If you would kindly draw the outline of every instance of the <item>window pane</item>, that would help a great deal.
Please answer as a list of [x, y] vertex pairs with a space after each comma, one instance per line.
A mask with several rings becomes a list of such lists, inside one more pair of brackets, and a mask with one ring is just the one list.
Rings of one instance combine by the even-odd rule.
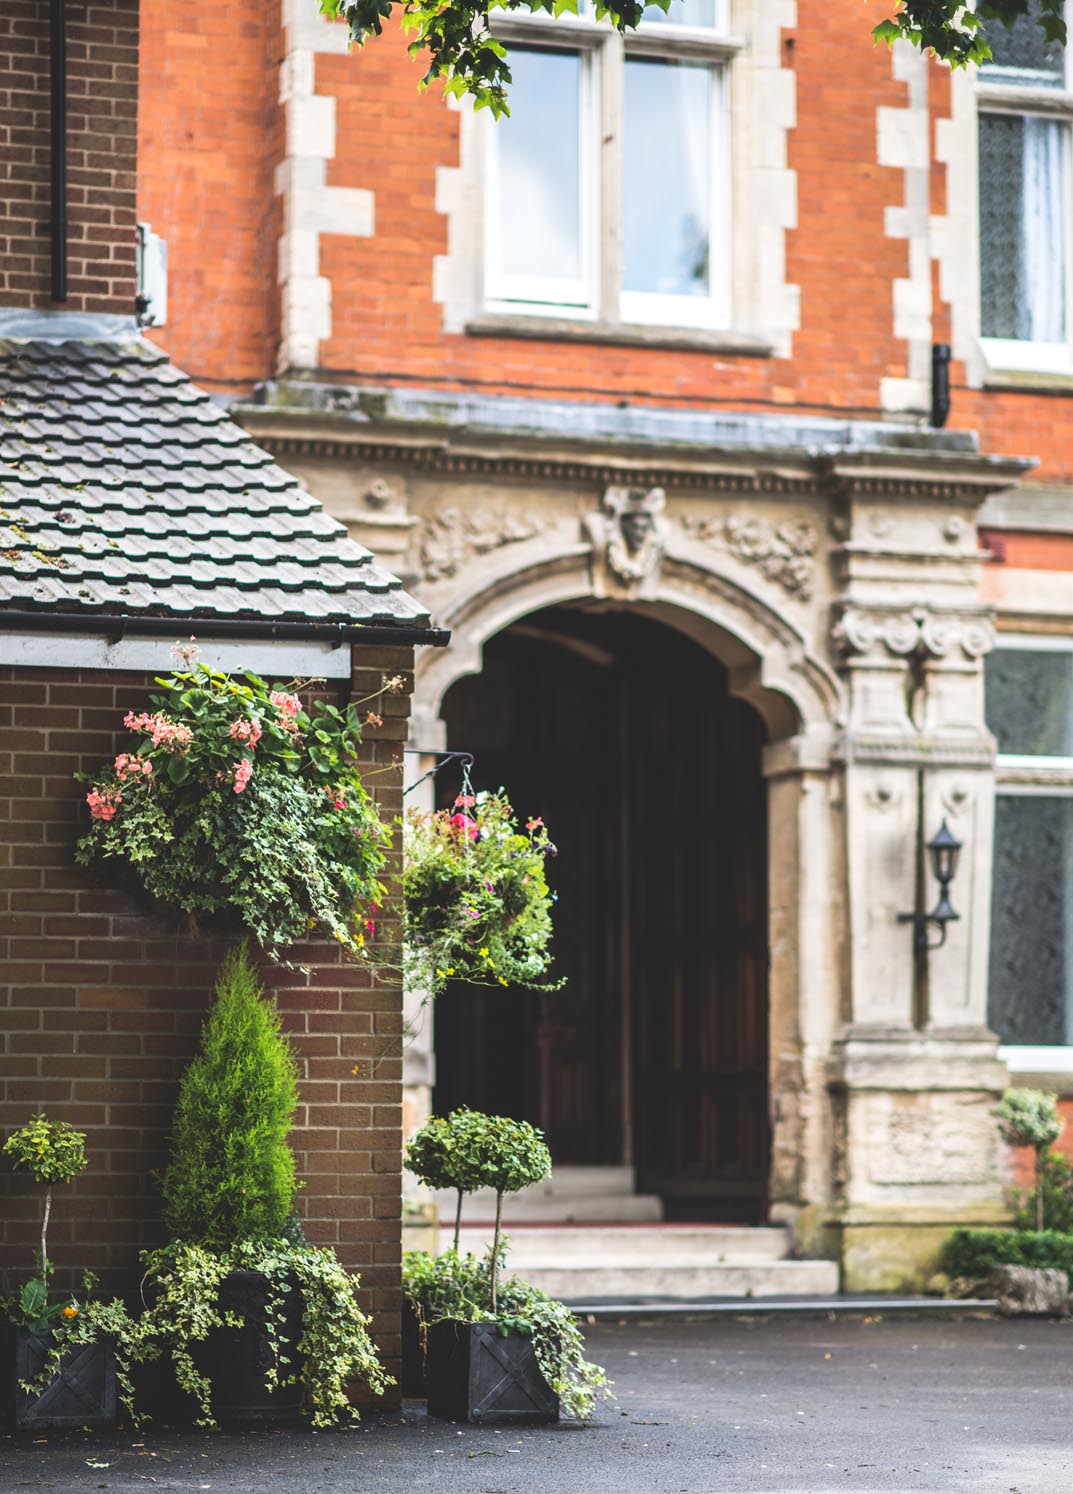
[[709, 296], [710, 272], [712, 70], [668, 61], [628, 60], [625, 66], [625, 105], [623, 208], [623, 287], [624, 291], [703, 297]]
[[697, 28], [713, 29], [716, 23], [716, 9], [715, 0], [670, 0], [669, 10], [665, 13], [658, 5], [648, 4], [643, 15], [644, 23], [671, 24]]
[[981, 77], [989, 83], [1005, 83], [1018, 86], [1060, 88], [1064, 86], [1064, 49], [1057, 43], [1047, 41], [1034, 13], [1019, 18], [1009, 30], [998, 20], [987, 23], [987, 35], [993, 59], [981, 69]]
[[1066, 270], [1068, 253], [1066, 165], [1068, 125], [1035, 116], [983, 115], [980, 120], [981, 323], [984, 337], [1055, 343], [1066, 341]]
[[1038, 796], [999, 796], [996, 805], [988, 1023], [1004, 1043], [1040, 1045], [1068, 1045], [1073, 1038], [1073, 799]]
[[511, 49], [510, 115], [495, 124], [498, 161], [497, 201], [498, 263], [501, 274], [567, 281], [581, 278], [580, 189], [579, 155], [581, 58], [573, 52]]
[[1073, 757], [1073, 652], [1011, 649], [995, 649], [985, 660], [986, 717], [989, 728], [996, 736], [999, 752], [1004, 754]]

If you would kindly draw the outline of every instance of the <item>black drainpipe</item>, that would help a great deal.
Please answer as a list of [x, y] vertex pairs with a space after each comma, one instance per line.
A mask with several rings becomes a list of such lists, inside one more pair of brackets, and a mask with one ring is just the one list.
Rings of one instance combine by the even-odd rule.
[[67, 137], [66, 46], [66, 0], [50, 0], [50, 53], [51, 75], [50, 128], [51, 190], [51, 299], [61, 303], [67, 300]]

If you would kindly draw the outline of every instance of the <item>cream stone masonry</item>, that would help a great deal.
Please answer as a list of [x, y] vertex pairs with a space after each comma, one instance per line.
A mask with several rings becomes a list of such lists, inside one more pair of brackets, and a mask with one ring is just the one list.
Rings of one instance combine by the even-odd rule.
[[[764, 767], [768, 788], [768, 1088], [771, 1135], [768, 1218], [792, 1227], [799, 1250], [838, 1256], [847, 1288], [920, 1287], [951, 1222], [1004, 1218], [998, 1147], [989, 1109], [1006, 1076], [985, 1018], [995, 745], [983, 721], [982, 659], [994, 640], [990, 609], [979, 600], [981, 558], [974, 516], [988, 494], [1008, 490], [1027, 464], [979, 456], [971, 436], [897, 425], [583, 406], [461, 394], [327, 389], [303, 383], [276, 392], [275, 403], [242, 412], [249, 429], [327, 502], [379, 480], [385, 508], [337, 500], [355, 538], [376, 546], [382, 513], [392, 512], [402, 572], [453, 637], [449, 650], [429, 651], [417, 662], [413, 745], [431, 754], [445, 746], [441, 701], [456, 679], [481, 670], [484, 645], [513, 622], [557, 603], [636, 612], [683, 632], [723, 661], [732, 693], [753, 705], [767, 727]], [[945, 819], [965, 846], [953, 893], [959, 919], [923, 966], [900, 915], [917, 907], [919, 846]], [[424, 1018], [407, 1060], [413, 1121], [425, 1113], [434, 1076], [433, 1032]], [[925, 878], [924, 906], [932, 906], [936, 887]]]
[[932, 329], [931, 252], [929, 221], [930, 165], [928, 78], [929, 60], [907, 42], [897, 41], [890, 51], [894, 78], [907, 85], [909, 97], [906, 107], [880, 106], [877, 111], [877, 163], [902, 170], [904, 182], [904, 205], [887, 208], [885, 230], [889, 238], [906, 240], [909, 262], [907, 277], [893, 280], [893, 325], [895, 335], [907, 342], [907, 376], [882, 378], [880, 392], [882, 408], [896, 412], [923, 411], [929, 409]]
[[316, 368], [319, 363], [319, 344], [331, 334], [331, 283], [320, 271], [320, 234], [327, 233], [367, 236], [374, 232], [374, 200], [372, 191], [327, 185], [327, 164], [336, 154], [336, 104], [334, 98], [315, 94], [315, 64], [317, 55], [345, 55], [348, 50], [348, 28], [321, 17], [311, 0], [281, 0], [286, 50], [280, 68], [279, 100], [285, 111], [285, 149], [275, 173], [275, 192], [282, 198], [283, 224], [278, 249], [278, 281], [281, 291], [281, 340], [278, 358], [279, 370]]

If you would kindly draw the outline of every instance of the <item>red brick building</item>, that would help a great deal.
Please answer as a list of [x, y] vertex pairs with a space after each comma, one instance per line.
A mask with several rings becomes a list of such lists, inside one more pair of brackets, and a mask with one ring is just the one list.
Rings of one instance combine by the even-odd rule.
[[[680, 0], [625, 40], [587, 17], [497, 16], [516, 57], [512, 118], [502, 123], [416, 90], [420, 71], [396, 32], [354, 54], [312, 1], [142, 0], [137, 215], [169, 244], [167, 319], [149, 334], [421, 596], [455, 642], [417, 662], [412, 745], [473, 749], [481, 782], [500, 782], [550, 822], [561, 845], [561, 956], [571, 984], [554, 1000], [447, 999], [407, 1056], [411, 1103], [511, 1105], [546, 1126], [556, 1159], [592, 1194], [614, 1173], [622, 1216], [785, 1224], [799, 1249], [840, 1259], [847, 1284], [898, 1287], [921, 1279], [951, 1221], [1003, 1218], [1006, 1174], [989, 1111], [1008, 1078], [1073, 1090], [1073, 432], [1066, 63], [1026, 28], [997, 39], [994, 67], [954, 76], [907, 49], [871, 45], [882, 7], [841, 1], [813, 14], [789, 0]], [[899, 914], [932, 909], [938, 890], [920, 849], [945, 819], [964, 844], [943, 946], [921, 958]], [[941, 421], [943, 348], [949, 348], [949, 419]]]

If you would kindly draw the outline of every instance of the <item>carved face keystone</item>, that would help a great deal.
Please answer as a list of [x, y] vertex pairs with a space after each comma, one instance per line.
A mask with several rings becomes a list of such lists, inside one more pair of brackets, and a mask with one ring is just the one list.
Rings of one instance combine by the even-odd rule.
[[620, 527], [623, 538], [630, 553], [635, 554], [642, 548], [653, 527], [652, 515], [644, 509], [629, 509], [620, 517]]

